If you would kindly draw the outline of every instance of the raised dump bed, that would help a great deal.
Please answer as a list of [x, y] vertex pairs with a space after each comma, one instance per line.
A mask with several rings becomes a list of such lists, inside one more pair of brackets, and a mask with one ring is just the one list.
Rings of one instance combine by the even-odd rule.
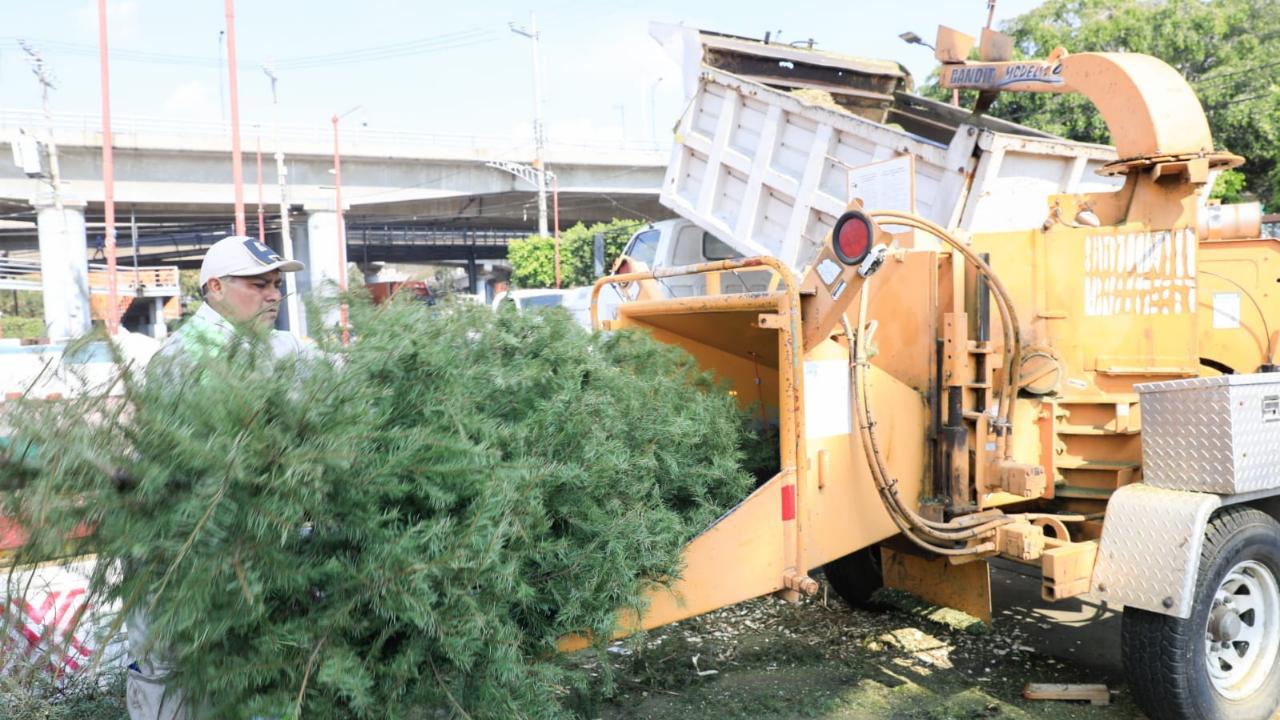
[[660, 196], [661, 203], [723, 240], [745, 256], [771, 255], [798, 271], [810, 261], [852, 196], [862, 195], [869, 209], [911, 210], [943, 226], [973, 231], [997, 232], [1038, 226], [1044, 223], [1048, 198], [1056, 193], [1108, 191], [1119, 187], [1120, 179], [1096, 175], [1094, 171], [1117, 157], [1113, 148], [1085, 143], [992, 130], [983, 119], [960, 123], [947, 144], [908, 132], [896, 124], [883, 124], [828, 107], [809, 104], [790, 94], [704, 65], [696, 93], [678, 125], [673, 152]]

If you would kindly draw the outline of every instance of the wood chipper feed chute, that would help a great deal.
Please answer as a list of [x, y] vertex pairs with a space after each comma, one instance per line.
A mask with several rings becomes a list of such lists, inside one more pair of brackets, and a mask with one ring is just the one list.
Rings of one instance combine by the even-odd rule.
[[[766, 593], [809, 594], [817, 588], [808, 571], [899, 533], [929, 553], [959, 560], [992, 554], [997, 550], [999, 529], [1017, 521], [994, 510], [957, 518], [925, 517], [917, 512], [929, 467], [930, 408], [917, 389], [868, 361], [870, 277], [883, 267], [890, 235], [856, 209], [837, 220], [836, 229], [809, 272], [797, 283], [786, 266], [769, 257], [616, 275], [597, 282], [596, 292], [607, 285], [639, 284], [687, 274], [726, 272], [763, 265], [776, 273], [775, 292], [638, 300], [619, 306], [617, 319], [598, 324], [603, 328], [646, 327], [656, 339], [683, 347], [704, 366], [726, 382], [745, 408], [759, 402], [762, 414], [776, 419], [781, 444], [779, 473], [687, 547], [685, 572], [673, 589], [656, 591], [645, 617], [630, 619], [630, 627], [649, 628]], [[928, 252], [903, 265], [936, 281], [938, 253]], [[992, 474], [1028, 467], [1012, 460], [1000, 432], [1001, 452], [991, 456]], [[1007, 349], [1018, 347], [1012, 309], [1000, 304]], [[1003, 287], [980, 258], [965, 249], [955, 252], [987, 274], [991, 287]], [[928, 222], [904, 214], [893, 218], [898, 224], [912, 224], [957, 241]], [[845, 313], [860, 298], [855, 331]], [[861, 224], [854, 242], [842, 230], [849, 222]], [[1012, 393], [1006, 382], [1002, 398]]]
[[[849, 346], [846, 339], [828, 339], [814, 347], [803, 346], [801, 305], [808, 299], [788, 269], [770, 257], [613, 276], [599, 281], [596, 288], [688, 274], [729, 272], [764, 265], [775, 273], [778, 291], [624, 302], [616, 320], [599, 323], [603, 329], [645, 328], [658, 340], [682, 347], [726, 384], [742, 405], [778, 426], [780, 464], [777, 474], [687, 546], [684, 574], [670, 590], [656, 590], [644, 618], [623, 618], [626, 630], [654, 627], [768, 593], [810, 594], [818, 588], [807, 572], [857, 548], [869, 546], [894, 534], [898, 529], [884, 511], [861, 457], [849, 412]], [[895, 473], [902, 477], [902, 492], [917, 496], [924, 470], [927, 411], [915, 390], [877, 369], [876, 397], [884, 407], [902, 408], [882, 427]]]

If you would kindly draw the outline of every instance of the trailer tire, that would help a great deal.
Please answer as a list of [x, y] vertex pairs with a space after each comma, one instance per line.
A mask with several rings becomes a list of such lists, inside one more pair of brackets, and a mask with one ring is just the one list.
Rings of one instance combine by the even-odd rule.
[[879, 545], [872, 545], [827, 563], [823, 570], [832, 589], [852, 607], [862, 609], [869, 608], [871, 595], [883, 585], [883, 578]]
[[1238, 505], [1219, 512], [1207, 526], [1190, 617], [1186, 619], [1125, 607], [1122, 624], [1122, 654], [1125, 673], [1137, 703], [1150, 717], [1165, 720], [1268, 720], [1280, 705], [1280, 523], [1266, 513]]

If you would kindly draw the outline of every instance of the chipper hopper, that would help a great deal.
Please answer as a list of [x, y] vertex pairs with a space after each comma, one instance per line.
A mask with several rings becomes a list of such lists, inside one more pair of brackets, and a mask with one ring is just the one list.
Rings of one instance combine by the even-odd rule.
[[[750, 151], [715, 135], [734, 131], [734, 114], [770, 101], [766, 88], [749, 99], [696, 94], [680, 124], [663, 198], [737, 248], [755, 248], [766, 231], [786, 228], [785, 254], [612, 275], [595, 286], [632, 285], [614, 320], [594, 320], [600, 328], [645, 327], [657, 339], [683, 347], [779, 432], [778, 473], [688, 545], [684, 573], [669, 589], [655, 590], [644, 616], [623, 618], [624, 631], [650, 628], [773, 592], [792, 599], [818, 590], [811, 573], [823, 567], [833, 588], [857, 603], [882, 582], [990, 620], [989, 558], [1002, 557], [1040, 568], [1046, 600], [1086, 594], [1124, 608], [1123, 655], [1135, 697], [1152, 718], [1267, 719], [1280, 704], [1280, 462], [1280, 375], [1274, 375], [1274, 321], [1280, 318], [1280, 257], [1275, 240], [1259, 239], [1258, 205], [1214, 206], [1205, 199], [1214, 171], [1240, 164], [1241, 158], [1215, 149], [1201, 106], [1182, 76], [1157, 58], [1131, 54], [1054, 52], [1045, 60], [1009, 62], [1007, 37], [984, 33], [980, 61], [966, 61], [974, 40], [943, 28], [938, 43], [942, 86], [980, 91], [980, 106], [1000, 91], [1077, 92], [1091, 99], [1107, 123], [1119, 157], [1101, 170], [1124, 179], [1116, 192], [1049, 195], [1036, 226], [1004, 232], [953, 232], [911, 212], [870, 207], [850, 195], [846, 213], [834, 218], [806, 199], [820, 188], [838, 187], [849, 169], [832, 159], [830, 131], [797, 135], [787, 109], [769, 111]], [[744, 272], [772, 273], [764, 292], [721, 293], [722, 279]], [[665, 297], [660, 288], [671, 276], [702, 276], [705, 293], [691, 297]], [[779, 156], [809, 156], [797, 173], [782, 172]], [[720, 122], [700, 122], [712, 102]]]

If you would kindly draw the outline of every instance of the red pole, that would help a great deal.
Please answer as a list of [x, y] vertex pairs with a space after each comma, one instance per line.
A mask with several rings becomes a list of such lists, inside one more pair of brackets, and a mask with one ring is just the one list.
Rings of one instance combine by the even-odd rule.
[[555, 273], [556, 287], [558, 290], [561, 286], [560, 253], [560, 235], [558, 209], [558, 177], [552, 175], [553, 191], [553, 230], [555, 254]]
[[246, 234], [246, 227], [243, 186], [243, 174], [239, 128], [237, 71], [234, 23], [234, 0], [225, 0], [225, 9], [227, 29], [228, 66], [232, 144], [232, 164], [235, 210], [235, 234], [242, 236]]
[[264, 213], [263, 204], [263, 179], [262, 174], [263, 170], [261, 148], [261, 139], [260, 134], [257, 136], [256, 147], [257, 181], [258, 199], [258, 206], [257, 210], [258, 220], [258, 231], [259, 241], [265, 245]]
[[115, 336], [118, 330], [119, 312], [116, 267], [116, 235], [114, 213], [114, 175], [112, 137], [110, 119], [110, 102], [106, 0], [98, 0], [102, 120], [103, 129], [102, 148], [104, 200], [105, 240], [106, 247], [108, 294], [107, 300], [106, 323], [109, 335]]
[[[339, 268], [339, 290], [344, 296], [347, 289], [347, 270], [345, 222], [343, 208], [341, 190], [341, 167], [339, 145], [339, 116], [335, 114], [332, 118], [334, 142], [334, 160], [336, 213], [340, 263]], [[349, 341], [348, 316], [348, 306], [344, 297], [340, 303], [340, 321], [342, 328], [342, 341], [345, 346]]]

